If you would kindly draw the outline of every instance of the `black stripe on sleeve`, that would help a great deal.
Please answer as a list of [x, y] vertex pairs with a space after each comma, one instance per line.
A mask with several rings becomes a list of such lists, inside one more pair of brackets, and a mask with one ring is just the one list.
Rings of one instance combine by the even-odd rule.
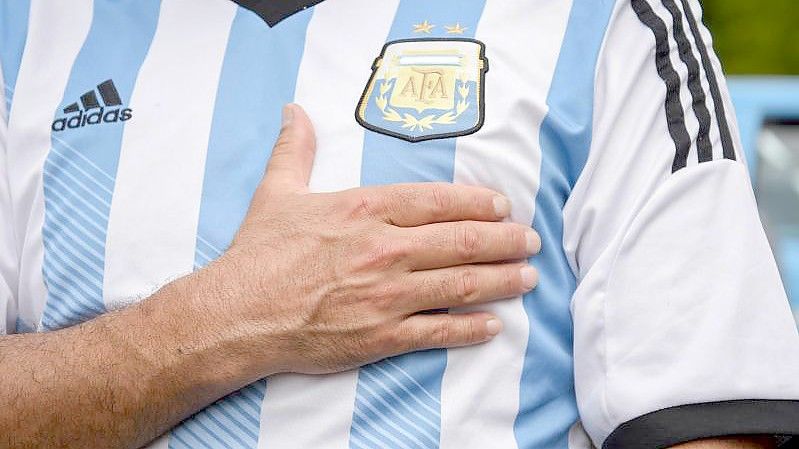
[[683, 15], [674, 0], [663, 0], [663, 4], [672, 16], [674, 24], [674, 36], [677, 43], [680, 57], [685, 64], [688, 70], [687, 85], [692, 97], [692, 107], [698, 121], [699, 126], [697, 138], [698, 162], [706, 162], [713, 159], [713, 150], [709, 135], [711, 124], [711, 117], [706, 104], [706, 96], [701, 83], [699, 63], [693, 53], [692, 48], [684, 29], [682, 21]]
[[617, 427], [604, 442], [602, 449], [655, 449], [668, 448], [686, 442], [715, 437], [752, 435], [770, 435], [790, 437], [799, 436], [799, 400], [757, 400], [751, 399], [701, 403], [672, 407], [653, 412], [624, 423]]
[[655, 14], [650, 5], [644, 0], [631, 0], [631, 4], [641, 22], [649, 28], [654, 35], [656, 44], [655, 61], [658, 74], [666, 86], [665, 109], [669, 133], [675, 145], [676, 152], [672, 167], [672, 173], [687, 166], [687, 160], [691, 145], [691, 140], [686, 127], [683, 109], [680, 99], [680, 93], [681, 81], [670, 60], [670, 50], [667, 27], [661, 18]]
[[688, 0], [681, 0], [686, 18], [688, 22], [701, 58], [703, 67], [707, 78], [711, 95], [713, 99], [715, 112], [718, 123], [722, 145], [724, 158], [732, 160], [736, 160], [735, 150], [733, 145], [729, 127], [727, 121], [724, 107], [715, 72], [709, 57], [708, 50], [703, 40], [696, 20]]

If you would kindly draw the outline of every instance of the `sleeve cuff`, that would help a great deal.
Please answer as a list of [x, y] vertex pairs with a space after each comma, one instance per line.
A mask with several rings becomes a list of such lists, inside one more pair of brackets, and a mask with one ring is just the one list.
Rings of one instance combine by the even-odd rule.
[[613, 431], [603, 444], [602, 449], [653, 449], [668, 448], [678, 444], [700, 439], [736, 435], [768, 435], [799, 436], [799, 400], [734, 400], [730, 401], [709, 402], [672, 407], [653, 412], [623, 423]]

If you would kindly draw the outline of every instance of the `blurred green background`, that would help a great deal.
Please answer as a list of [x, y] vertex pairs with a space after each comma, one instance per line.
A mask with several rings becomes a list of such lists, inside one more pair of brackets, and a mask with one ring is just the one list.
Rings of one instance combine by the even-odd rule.
[[727, 74], [772, 74], [799, 75], [799, 0], [702, 0], [705, 13], [704, 19], [714, 36], [714, 46]]

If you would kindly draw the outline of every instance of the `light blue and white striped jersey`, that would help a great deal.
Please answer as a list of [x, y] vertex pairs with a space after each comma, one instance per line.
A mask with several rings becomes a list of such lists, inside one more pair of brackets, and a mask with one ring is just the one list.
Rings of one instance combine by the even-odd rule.
[[200, 411], [152, 444], [152, 448], [341, 449], [549, 449], [663, 447], [695, 438], [736, 433], [799, 434], [799, 338], [755, 208], [725, 84], [696, 0], [338, 0], [285, 2], [209, 0], [3, 0], [0, 9], [0, 285], [0, 332], [54, 331], [141, 300], [172, 279], [201, 268], [224, 253], [243, 218], [279, 131], [281, 106], [291, 101], [303, 105], [314, 122], [319, 145], [310, 188], [317, 192], [400, 182], [442, 181], [486, 186], [505, 193], [513, 202], [512, 220], [533, 226], [542, 236], [544, 250], [531, 261], [540, 271], [540, 287], [522, 297], [482, 306], [502, 319], [506, 330], [490, 343], [476, 347], [411, 353], [331, 376], [280, 375], [259, 381]]

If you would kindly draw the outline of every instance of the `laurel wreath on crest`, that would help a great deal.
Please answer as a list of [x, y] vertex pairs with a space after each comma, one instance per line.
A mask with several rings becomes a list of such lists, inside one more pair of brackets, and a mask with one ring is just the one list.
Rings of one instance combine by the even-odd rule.
[[[397, 111], [388, 105], [387, 93], [396, 82], [396, 78], [393, 78], [389, 81], [385, 81], [381, 84], [379, 91], [379, 95], [375, 97], [375, 102], [382, 113], [385, 120], [392, 122], [402, 122], [402, 128], [413, 130], [422, 131], [426, 129], [432, 130], [434, 125], [438, 125], [455, 124], [457, 118], [465, 112], [468, 108], [469, 104], [466, 100], [468, 97], [470, 90], [466, 82], [461, 75], [457, 80], [461, 81], [461, 86], [456, 89], [460, 97], [454, 110], [448, 111], [442, 114], [431, 114], [421, 117], [412, 114], [408, 112], [401, 114]], [[390, 77], [386, 76], [386, 80]]]

